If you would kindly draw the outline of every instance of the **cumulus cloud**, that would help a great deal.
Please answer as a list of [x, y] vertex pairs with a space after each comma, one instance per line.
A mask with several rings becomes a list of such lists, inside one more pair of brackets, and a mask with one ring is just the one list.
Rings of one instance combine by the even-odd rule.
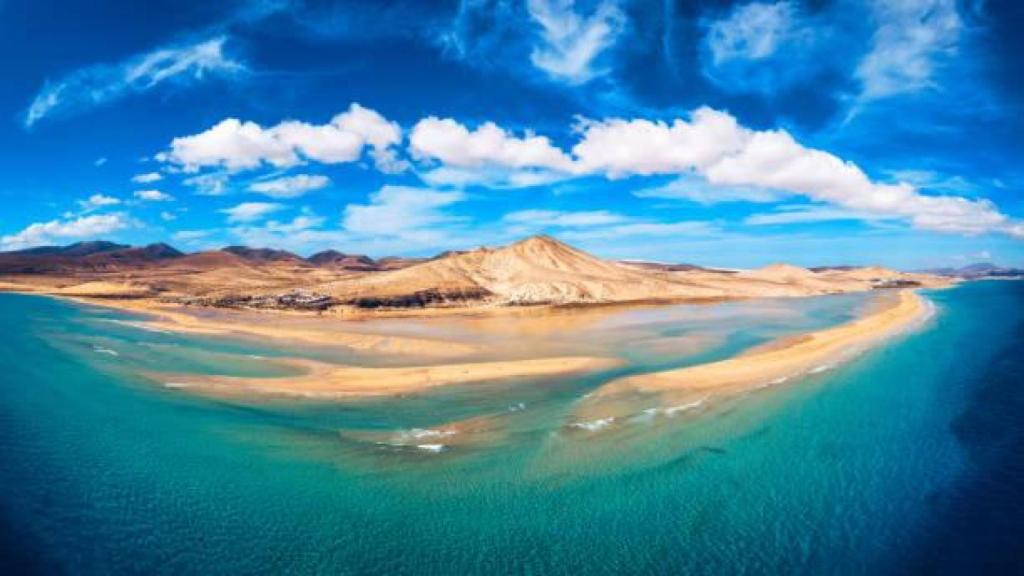
[[519, 137], [489, 121], [473, 129], [449, 118], [428, 117], [419, 121], [412, 129], [409, 139], [409, 150], [414, 159], [432, 162], [440, 162], [441, 166], [423, 173], [422, 177], [429, 184], [435, 186], [465, 186], [473, 184], [483, 184], [494, 187], [525, 187], [545, 184], [564, 178], [567, 173], [573, 170], [573, 160], [547, 138], [527, 132]]
[[32, 224], [15, 234], [0, 237], [0, 248], [7, 250], [13, 250], [74, 240], [93, 238], [127, 228], [132, 224], [132, 220], [122, 213], [83, 216], [71, 219], [57, 220]]
[[153, 183], [162, 180], [163, 176], [158, 172], [150, 172], [146, 173], [138, 174], [131, 178], [131, 181], [135, 183], [146, 184]]
[[400, 127], [374, 111], [353, 103], [347, 111], [336, 116], [328, 124], [313, 124], [290, 120], [265, 128], [254, 122], [227, 118], [202, 133], [172, 139], [169, 150], [156, 155], [158, 160], [176, 165], [186, 172], [196, 172], [203, 168], [221, 168], [231, 171], [247, 170], [269, 165], [280, 168], [293, 166], [308, 161], [330, 164], [354, 162], [360, 159], [367, 147], [378, 167], [384, 171], [400, 170], [404, 167], [395, 156], [393, 146], [401, 142], [402, 135]]
[[220, 212], [226, 214], [228, 222], [233, 223], [240, 223], [257, 221], [273, 213], [284, 209], [284, 205], [276, 203], [256, 202], [244, 202], [232, 207], [220, 210]]
[[856, 75], [862, 85], [860, 100], [867, 101], [933, 87], [932, 78], [943, 58], [955, 52], [960, 32], [963, 26], [957, 11], [955, 0], [872, 0], [871, 7], [877, 27], [873, 37], [871, 50], [858, 65]]
[[139, 200], [146, 201], [150, 201], [165, 202], [174, 200], [173, 196], [156, 189], [149, 189], [147, 190], [141, 190], [134, 192], [134, 197]]
[[71, 114], [120, 99], [132, 93], [141, 93], [170, 82], [183, 83], [201, 80], [209, 76], [237, 73], [245, 69], [243, 65], [225, 54], [224, 47], [227, 39], [221, 36], [190, 43], [167, 46], [136, 56], [115, 64], [100, 64], [80, 69], [57, 81], [47, 83], [34, 98], [24, 115], [24, 127], [29, 128], [46, 117]]
[[260, 193], [273, 198], [293, 198], [301, 196], [310, 191], [320, 189], [329, 186], [331, 182], [328, 177], [321, 175], [297, 174], [297, 175], [256, 182], [249, 186], [249, 191]]
[[626, 25], [626, 16], [616, 3], [610, 0], [602, 1], [588, 17], [577, 12], [574, 0], [528, 0], [527, 8], [531, 18], [538, 28], [538, 37], [531, 54], [532, 64], [553, 78], [571, 84], [583, 84], [607, 71], [595, 65], [600, 55], [615, 43]]
[[577, 128], [579, 138], [569, 154], [551, 144], [547, 138], [530, 134], [520, 138], [488, 123], [473, 131], [452, 120], [427, 119], [415, 128], [409, 142], [413, 156], [441, 162], [443, 167], [466, 171], [463, 175], [479, 174], [483, 180], [496, 170], [545, 170], [569, 177], [600, 175], [613, 179], [639, 175], [678, 175], [701, 178], [713, 186], [776, 194], [789, 194], [871, 215], [901, 218], [922, 229], [971, 234], [996, 231], [1015, 234], [1020, 228], [989, 201], [952, 195], [926, 195], [910, 183], [874, 181], [859, 167], [828, 152], [803, 146], [784, 130], [755, 130], [742, 127], [731, 114], [704, 107], [693, 112], [688, 118], [678, 118], [669, 122], [619, 118], [582, 122]]
[[539, 168], [560, 171], [572, 170], [572, 160], [561, 150], [553, 145], [547, 137], [527, 133], [518, 137], [489, 121], [472, 130], [450, 118], [428, 117], [418, 122], [410, 132], [409, 147], [414, 158], [437, 160], [448, 166], [463, 168], [497, 167], [518, 169], [527, 168]]

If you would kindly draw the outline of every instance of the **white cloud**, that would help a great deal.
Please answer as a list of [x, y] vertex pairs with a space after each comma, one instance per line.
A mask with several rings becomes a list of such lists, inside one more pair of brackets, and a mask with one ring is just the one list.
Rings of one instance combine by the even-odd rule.
[[396, 123], [390, 122], [374, 111], [353, 103], [347, 112], [336, 115], [329, 123], [320, 125], [290, 120], [265, 128], [253, 122], [227, 118], [205, 131], [194, 135], [173, 138], [169, 150], [156, 155], [158, 160], [180, 166], [185, 172], [196, 172], [202, 168], [219, 167], [231, 171], [253, 169], [268, 164], [275, 167], [290, 167], [308, 161], [330, 164], [354, 162], [360, 159], [365, 149], [369, 148], [377, 167], [388, 172], [404, 169], [404, 165], [396, 157], [393, 147], [401, 142], [401, 129]]
[[472, 130], [450, 118], [429, 117], [419, 121], [412, 129], [409, 140], [409, 148], [414, 158], [437, 160], [450, 167], [463, 168], [479, 168], [496, 167], [517, 169], [536, 168], [558, 171], [571, 171], [573, 161], [561, 150], [553, 145], [547, 137], [527, 133], [521, 137], [516, 136], [489, 121]]
[[163, 211], [160, 213], [160, 217], [163, 221], [168, 222], [173, 221], [177, 219], [177, 215], [171, 212], [167, 211]]
[[201, 80], [209, 75], [234, 73], [244, 70], [243, 65], [224, 54], [225, 37], [217, 37], [193, 43], [169, 46], [136, 56], [115, 64], [100, 64], [81, 69], [55, 82], [46, 84], [33, 100], [24, 116], [24, 124], [27, 129], [44, 118], [56, 114], [70, 114], [122, 98], [128, 94], [144, 92], [170, 81], [180, 82]]
[[463, 200], [463, 194], [456, 191], [440, 191], [424, 188], [389, 185], [370, 195], [369, 204], [350, 204], [345, 208], [342, 220], [342, 224], [345, 231], [353, 234], [367, 236], [390, 236], [413, 237], [432, 227], [457, 221], [455, 217], [443, 212], [442, 208]]
[[[544, 137], [532, 134], [519, 138], [488, 122], [473, 132], [453, 120], [426, 119], [414, 128], [409, 143], [414, 158], [441, 161], [441, 169], [453, 171], [465, 184], [474, 181], [486, 183], [496, 174], [518, 174], [531, 171], [548, 172], [564, 178], [597, 175], [615, 179], [638, 175], [677, 175], [702, 178], [717, 189], [742, 190], [749, 200], [763, 190], [765, 201], [769, 195], [800, 195], [809, 199], [872, 216], [901, 218], [919, 228], [945, 232], [973, 234], [998, 231], [1017, 235], [1021, 228], [987, 200], [951, 195], [927, 195], [908, 182], [875, 182], [856, 165], [827, 152], [803, 146], [784, 130], [753, 130], [741, 126], [731, 114], [704, 107], [694, 111], [688, 119], [679, 118], [670, 122], [614, 118], [597, 121], [582, 121], [577, 128], [578, 140], [568, 155]], [[664, 189], [646, 192], [648, 196], [686, 193]]]
[[232, 207], [220, 210], [220, 212], [227, 215], [228, 222], [234, 223], [245, 222], [251, 222], [259, 220], [270, 214], [278, 211], [284, 208], [284, 205], [276, 203], [256, 202], [245, 202]]
[[957, 12], [955, 0], [873, 0], [871, 4], [873, 15], [877, 25], [871, 50], [858, 65], [855, 75], [862, 85], [859, 99], [864, 102], [897, 94], [916, 91], [934, 86], [932, 78], [943, 58], [955, 52], [959, 35], [963, 25]]
[[793, 23], [793, 6], [788, 2], [767, 3], [753, 2], [748, 4], [735, 7], [728, 17], [713, 22], [708, 28], [705, 40], [715, 64], [719, 64], [736, 59], [747, 59], [754, 60], [763, 59], [773, 55], [778, 47], [792, 31]]
[[108, 162], [108, 158], [104, 157], [99, 157], [93, 162], [94, 166], [99, 167], [103, 166], [104, 165]]
[[158, 172], [150, 172], [146, 173], [138, 174], [131, 178], [131, 181], [135, 183], [145, 184], [152, 183], [162, 180], [163, 176]]
[[134, 197], [140, 200], [147, 201], [158, 201], [162, 202], [174, 200], [174, 197], [159, 190], [153, 189], [146, 190], [141, 190], [134, 192]]
[[307, 192], [323, 188], [331, 184], [330, 179], [322, 175], [297, 174], [297, 175], [256, 182], [249, 186], [249, 191], [260, 193], [273, 198], [293, 198], [301, 196]]
[[122, 202], [119, 199], [99, 193], [95, 193], [85, 200], [77, 201], [83, 212], [91, 212], [105, 207], [118, 205]]
[[687, 173], [695, 169], [700, 170], [743, 147], [747, 134], [730, 114], [707, 108], [701, 108], [693, 112], [690, 121], [676, 119], [671, 124], [640, 119], [633, 120], [613, 119], [586, 122], [581, 126], [582, 138], [573, 148], [580, 170], [587, 172], [602, 172], [614, 178], [635, 175]]
[[560, 211], [531, 209], [513, 212], [505, 215], [502, 220], [508, 223], [519, 224], [526, 224], [538, 227], [587, 227], [600, 226], [621, 223], [627, 220], [624, 216], [603, 210], [593, 211]]
[[860, 168], [827, 152], [805, 147], [784, 130], [760, 131], [743, 128], [729, 114], [703, 108], [694, 112], [690, 121], [676, 120], [671, 125], [640, 120], [612, 120], [589, 124], [584, 129], [582, 140], [573, 149], [579, 165], [586, 171], [600, 170], [612, 177], [635, 174], [697, 173], [714, 185], [748, 187], [799, 194], [813, 200], [875, 215], [897, 217], [911, 221], [917, 228], [960, 233], [980, 233], [990, 231], [1008, 231], [1009, 219], [990, 202], [953, 196], [925, 196], [910, 184], [873, 182]]
[[0, 246], [5, 250], [15, 250], [35, 246], [52, 244], [63, 241], [92, 238], [124, 229], [130, 226], [132, 222], [125, 214], [119, 213], [85, 216], [72, 219], [60, 220], [32, 224], [16, 234], [0, 237]]
[[539, 27], [538, 41], [531, 53], [531, 62], [552, 78], [572, 84], [583, 84], [607, 71], [595, 66], [595, 61], [618, 39], [626, 24], [626, 16], [614, 1], [605, 0], [598, 4], [592, 15], [586, 16], [577, 13], [574, 0], [528, 0], [527, 9], [532, 19]]

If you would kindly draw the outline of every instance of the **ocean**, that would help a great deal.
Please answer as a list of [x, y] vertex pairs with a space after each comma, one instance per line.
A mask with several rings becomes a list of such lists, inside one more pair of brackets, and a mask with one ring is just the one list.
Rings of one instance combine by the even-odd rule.
[[[161, 373], [205, 373], [269, 376], [281, 373], [267, 359], [298, 354], [346, 363], [359, 355], [239, 340], [202, 338], [146, 330], [127, 314], [41, 297], [0, 294], [0, 573], [9, 574], [977, 574], [1024, 574], [1024, 283], [992, 281], [925, 293], [937, 311], [926, 324], [836, 368], [673, 417], [639, 418], [613, 433], [567, 426], [575, 402], [613, 376], [719, 359], [776, 337], [842, 322], [866, 303], [864, 295], [653, 309], [579, 328], [576, 340], [590, 339], [631, 363], [625, 368], [586, 376], [444, 388], [408, 397], [340, 403], [206, 398], [172, 387]], [[436, 432], [442, 423], [487, 418], [487, 431], [458, 444]], [[673, 343], [689, 337], [704, 344], [673, 352]]]

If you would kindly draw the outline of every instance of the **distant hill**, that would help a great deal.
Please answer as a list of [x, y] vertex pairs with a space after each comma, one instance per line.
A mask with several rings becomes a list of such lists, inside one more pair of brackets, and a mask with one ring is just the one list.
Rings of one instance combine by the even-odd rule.
[[169, 259], [182, 257], [183, 253], [164, 243], [153, 244], [143, 247], [134, 247], [103, 241], [76, 243], [65, 247], [51, 246], [11, 252], [0, 253], [0, 273], [16, 274], [88, 271], [112, 271], [136, 268]]
[[107, 241], [85, 241], [63, 246], [44, 246], [3, 253], [9, 255], [50, 256], [85, 256], [97, 253], [130, 248], [130, 246], [115, 243]]
[[380, 269], [378, 263], [368, 256], [357, 254], [348, 254], [340, 252], [336, 250], [325, 250], [312, 255], [306, 260], [317, 266], [330, 266], [348, 270], [373, 271]]
[[958, 268], [939, 268], [928, 270], [926, 272], [943, 276], [970, 279], [995, 278], [1024, 278], [1024, 269], [998, 266], [992, 263], [974, 263]]
[[305, 261], [301, 257], [289, 251], [266, 248], [252, 248], [245, 246], [236, 246], [223, 247], [221, 251], [236, 255], [245, 260], [255, 262], [292, 262]]
[[681, 263], [675, 264], [645, 261], [639, 260], [619, 260], [618, 262], [625, 265], [644, 269], [671, 272], [700, 271], [728, 274], [735, 273], [731, 270], [727, 270], [708, 268], [696, 265]]

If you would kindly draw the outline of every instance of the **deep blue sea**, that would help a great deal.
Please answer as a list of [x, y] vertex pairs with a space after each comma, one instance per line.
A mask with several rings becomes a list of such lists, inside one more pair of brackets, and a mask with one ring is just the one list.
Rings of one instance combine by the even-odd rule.
[[[118, 313], [41, 297], [0, 294], [0, 574], [1023, 574], [1024, 558], [1024, 282], [979, 282], [927, 293], [937, 312], [925, 325], [832, 370], [722, 403], [697, 415], [644, 422], [613, 435], [568, 432], [565, 421], [580, 398], [621, 371], [563, 379], [453, 387], [405, 398], [343, 403], [219, 400], [168, 387], [152, 374], [185, 372], [273, 376], [271, 357], [303, 352], [246, 341], [189, 337], [140, 329]], [[639, 334], [635, 325], [609, 323], [582, 330], [573, 338], [604, 340], [638, 372], [723, 357], [777, 336], [842, 321], [854, 314], [864, 298], [832, 297], [743, 308], [739, 305], [643, 312], [663, 345], [657, 352], [637, 338], [609, 339], [609, 333]], [[442, 423], [483, 416], [498, 424], [478, 441], [437, 451], [380, 439], [404, 438]], [[710, 332], [705, 345], [672, 354], [672, 343]]]

